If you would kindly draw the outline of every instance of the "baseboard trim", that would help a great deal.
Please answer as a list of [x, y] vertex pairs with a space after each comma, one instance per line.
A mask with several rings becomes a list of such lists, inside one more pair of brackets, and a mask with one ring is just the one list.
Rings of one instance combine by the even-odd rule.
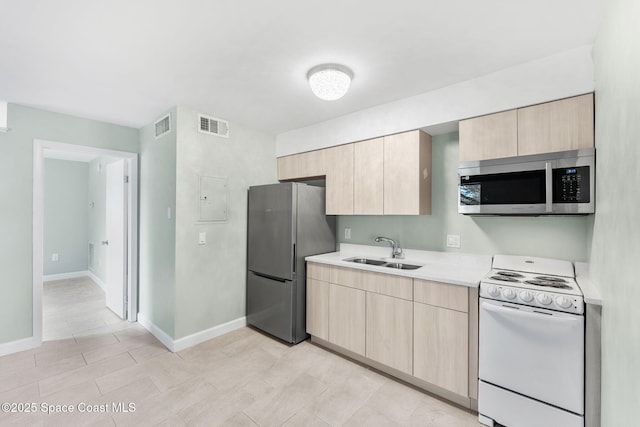
[[93, 280], [103, 291], [106, 291], [106, 286], [104, 282], [96, 275], [90, 270], [87, 272], [87, 276]]
[[138, 313], [138, 322], [161, 342], [168, 349], [172, 352], [178, 352], [232, 331], [246, 326], [246, 317], [239, 318], [231, 321], [175, 340], [151, 321], [142, 313]]
[[41, 341], [35, 337], [29, 337], [1, 344], [0, 345], [0, 357], [3, 356], [35, 348], [41, 346]]
[[52, 281], [69, 279], [88, 276], [90, 275], [90, 271], [84, 270], [86, 271], [80, 271], [64, 273], [45, 275], [43, 277], [43, 282], [47, 282]]
[[242, 317], [231, 321], [187, 336], [174, 341], [175, 349], [174, 351], [180, 351], [225, 334], [244, 327], [247, 326], [246, 317]]

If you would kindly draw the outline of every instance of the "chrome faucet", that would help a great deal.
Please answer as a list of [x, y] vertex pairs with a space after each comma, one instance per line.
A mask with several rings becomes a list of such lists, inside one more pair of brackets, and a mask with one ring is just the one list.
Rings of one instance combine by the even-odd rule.
[[400, 259], [404, 258], [404, 254], [402, 248], [399, 247], [395, 240], [385, 237], [379, 236], [375, 238], [375, 242], [386, 242], [392, 245], [392, 258], [395, 258]]

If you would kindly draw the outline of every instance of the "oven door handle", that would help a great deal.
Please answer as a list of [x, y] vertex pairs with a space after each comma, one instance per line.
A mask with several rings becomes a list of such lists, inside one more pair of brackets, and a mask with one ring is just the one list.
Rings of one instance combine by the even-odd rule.
[[[579, 326], [583, 322], [584, 318], [582, 316], [557, 312], [550, 313], [539, 311], [535, 311], [535, 308], [531, 307], [532, 311], [507, 306], [497, 305], [491, 302], [483, 301], [480, 308], [490, 313], [493, 313], [502, 317], [510, 317], [514, 320], [518, 320], [518, 318], [522, 320], [533, 320], [536, 322], [542, 322], [546, 324], [553, 323], [557, 326], [562, 322], [571, 328]], [[549, 334], [550, 333], [558, 330], [548, 329]]]

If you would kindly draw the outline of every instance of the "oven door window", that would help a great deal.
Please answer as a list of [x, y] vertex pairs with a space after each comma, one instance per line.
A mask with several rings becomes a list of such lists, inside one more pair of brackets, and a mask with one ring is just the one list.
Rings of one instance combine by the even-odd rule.
[[546, 204], [545, 170], [531, 171], [465, 176], [460, 177], [460, 204], [469, 206], [478, 205], [532, 204]]

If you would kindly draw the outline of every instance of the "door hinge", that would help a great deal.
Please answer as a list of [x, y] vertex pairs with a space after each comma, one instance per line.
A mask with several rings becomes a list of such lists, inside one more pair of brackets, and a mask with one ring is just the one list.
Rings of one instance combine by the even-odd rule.
[[124, 183], [129, 183], [129, 177], [130, 176], [126, 175], [124, 177]]

